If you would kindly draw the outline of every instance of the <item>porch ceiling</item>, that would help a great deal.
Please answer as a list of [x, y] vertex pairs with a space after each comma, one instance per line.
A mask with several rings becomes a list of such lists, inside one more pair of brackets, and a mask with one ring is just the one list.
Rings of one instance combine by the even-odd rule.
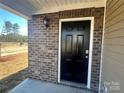
[[96, 7], [104, 7], [105, 5], [105, 0], [0, 0], [0, 7], [4, 8], [10, 11], [22, 16], [23, 14], [23, 17], [29, 17], [33, 14], [39, 14], [48, 13], [60, 11], [64, 10], [75, 9], [81, 8]]

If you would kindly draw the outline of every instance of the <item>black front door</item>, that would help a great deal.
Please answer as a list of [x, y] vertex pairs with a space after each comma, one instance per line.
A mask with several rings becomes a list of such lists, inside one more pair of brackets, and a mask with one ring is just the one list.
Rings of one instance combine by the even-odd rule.
[[87, 84], [88, 65], [89, 49], [90, 26], [90, 21], [77, 21], [73, 22], [62, 22], [62, 26], [61, 30], [62, 28], [61, 49], [61, 80], [65, 80], [74, 82]]

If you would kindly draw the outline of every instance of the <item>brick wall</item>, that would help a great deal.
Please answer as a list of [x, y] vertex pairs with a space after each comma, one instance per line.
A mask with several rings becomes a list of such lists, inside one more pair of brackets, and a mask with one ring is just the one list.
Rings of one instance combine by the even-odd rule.
[[[91, 8], [72, 10], [62, 11], [54, 13], [45, 14], [37, 15], [33, 15], [31, 21], [30, 19], [28, 23], [29, 35], [29, 69], [30, 77], [42, 80], [56, 83], [58, 79], [58, 51], [59, 33], [59, 19], [64, 18], [68, 18], [87, 17], [91, 17], [91, 16], [95, 17], [93, 39], [93, 53], [92, 64], [91, 83], [91, 88], [96, 91], [98, 90], [99, 81], [100, 63], [101, 50], [102, 36], [103, 25], [104, 9], [103, 7], [99, 8]], [[47, 30], [43, 24], [43, 20], [44, 16], [47, 16], [50, 20], [50, 26]]]

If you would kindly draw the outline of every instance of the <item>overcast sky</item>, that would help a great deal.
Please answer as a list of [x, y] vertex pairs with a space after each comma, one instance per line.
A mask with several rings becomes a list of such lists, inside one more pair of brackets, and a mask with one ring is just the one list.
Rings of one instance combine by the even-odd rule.
[[0, 8], [0, 32], [2, 29], [4, 21], [10, 21], [13, 23], [11, 24], [18, 23], [20, 26], [20, 34], [23, 35], [27, 35], [27, 20], [23, 18], [9, 12]]

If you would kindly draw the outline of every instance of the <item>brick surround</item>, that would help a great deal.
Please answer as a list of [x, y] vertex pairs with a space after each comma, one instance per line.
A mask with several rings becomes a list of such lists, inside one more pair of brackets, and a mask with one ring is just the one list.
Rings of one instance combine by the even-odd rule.
[[[58, 77], [58, 51], [59, 33], [59, 19], [68, 18], [88, 17], [95, 17], [94, 25], [93, 42], [93, 49], [92, 64], [91, 83], [91, 89], [97, 91], [98, 91], [99, 83], [100, 66], [101, 54], [102, 35], [103, 31], [103, 26], [104, 8], [102, 7], [100, 8], [91, 8], [81, 9], [62, 11], [54, 13], [43, 14], [37, 15], [33, 15], [31, 20], [28, 21], [29, 37], [29, 76], [32, 78], [39, 79], [45, 81], [56, 83], [57, 83]], [[43, 20], [44, 16], [47, 16], [50, 20], [50, 26], [47, 30], [43, 24]]]

